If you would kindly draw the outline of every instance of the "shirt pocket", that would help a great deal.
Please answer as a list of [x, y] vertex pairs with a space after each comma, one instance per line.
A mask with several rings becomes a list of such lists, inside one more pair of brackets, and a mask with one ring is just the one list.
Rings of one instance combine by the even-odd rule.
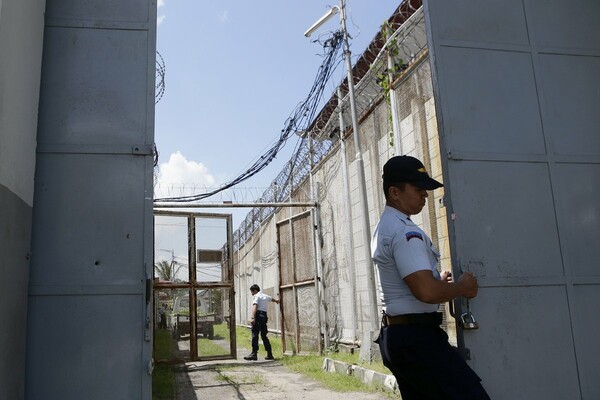
[[432, 254], [435, 259], [436, 262], [439, 262], [440, 257], [440, 253], [437, 249], [433, 244], [431, 244], [430, 249]]

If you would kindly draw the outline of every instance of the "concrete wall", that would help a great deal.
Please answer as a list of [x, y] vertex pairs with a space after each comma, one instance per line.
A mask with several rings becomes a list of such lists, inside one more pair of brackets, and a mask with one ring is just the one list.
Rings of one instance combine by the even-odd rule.
[[43, 36], [45, 0], [0, 0], [0, 235], [0, 275], [3, 280], [3, 289], [0, 295], [0, 315], [2, 319], [0, 326], [0, 399], [24, 399], [24, 378], [25, 364], [27, 300], [34, 179], [37, 122]]
[[[234, 262], [234, 283], [236, 287], [236, 319], [240, 325], [247, 324], [251, 314], [252, 298], [249, 288], [253, 284], [258, 284], [263, 292], [278, 299], [278, 272], [275, 215], [258, 228], [259, 235], [254, 235], [251, 241], [247, 242], [235, 255]], [[280, 330], [280, 314], [276, 305], [272, 302], [269, 306], [269, 329]]]
[[[364, 235], [361, 229], [363, 217], [360, 206], [354, 141], [349, 135], [345, 140], [345, 155], [349, 187], [348, 198], [344, 188], [344, 166], [341, 142], [337, 143], [313, 171], [313, 180], [317, 188], [323, 244], [321, 249], [322, 263], [323, 300], [325, 307], [323, 326], [332, 342], [348, 344], [361, 339], [364, 332], [369, 331], [372, 318], [366, 269], [373, 264], [365, 260]], [[393, 95], [397, 97], [399, 106], [393, 111], [399, 118], [400, 131], [396, 136], [403, 154], [408, 154], [422, 159], [433, 177], [442, 182], [439, 144], [429, 62], [424, 51], [422, 57], [395, 82]], [[394, 154], [394, 146], [389, 143], [389, 107], [382, 98], [360, 116], [360, 135], [365, 174], [370, 230], [374, 229], [385, 204], [381, 180], [382, 165]], [[299, 208], [279, 209], [267, 224], [258, 230], [236, 255], [235, 279], [238, 286], [240, 321], [247, 319], [245, 313], [248, 308], [245, 297], [249, 283], [263, 283], [262, 287], [277, 289], [277, 268], [265, 269], [265, 260], [273, 257], [277, 241], [276, 230], [268, 228], [274, 224], [273, 219], [279, 221], [306, 210]], [[442, 200], [444, 192], [439, 190], [431, 194], [426, 209], [413, 218], [431, 237], [442, 253], [441, 268], [450, 270], [450, 259], [445, 209]], [[293, 194], [292, 201], [308, 201], [311, 197], [308, 177]], [[452, 319], [447, 317], [447, 329], [452, 343], [456, 343], [456, 334]], [[345, 209], [348, 204], [350, 211], [349, 219]]]

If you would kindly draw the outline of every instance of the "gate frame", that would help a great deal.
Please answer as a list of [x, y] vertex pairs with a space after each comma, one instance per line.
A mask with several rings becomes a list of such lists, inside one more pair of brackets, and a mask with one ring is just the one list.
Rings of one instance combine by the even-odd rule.
[[[283, 300], [282, 290], [292, 288], [293, 297], [295, 309], [295, 323], [296, 331], [294, 336], [296, 344], [297, 352], [301, 354], [300, 325], [297, 288], [303, 286], [313, 284], [314, 286], [317, 308], [317, 326], [319, 333], [317, 339], [318, 351], [321, 355], [323, 351], [323, 330], [321, 312], [321, 296], [319, 284], [321, 280], [319, 265], [322, 265], [322, 256], [319, 250], [317, 251], [320, 234], [320, 223], [314, 223], [317, 216], [315, 211], [319, 207], [315, 206], [310, 209], [291, 216], [276, 222], [278, 257], [279, 291], [279, 297]], [[294, 237], [294, 221], [306, 216], [308, 214], [311, 220], [313, 228], [312, 242], [314, 255], [314, 274], [312, 279], [296, 282], [295, 244]], [[290, 250], [292, 273], [294, 282], [290, 284], [282, 284], [281, 259], [281, 247], [279, 238], [280, 226], [290, 223]], [[281, 324], [282, 351], [286, 353], [286, 339], [284, 303], [282, 300], [280, 308], [282, 317]]]
[[[154, 301], [154, 291], [158, 289], [187, 289], [190, 297], [190, 304], [196, 304], [196, 291], [203, 289], [229, 289], [229, 309], [230, 319], [229, 328], [230, 350], [229, 354], [203, 357], [198, 355], [197, 340], [193, 340], [197, 335], [195, 323], [190, 323], [190, 358], [177, 358], [166, 361], [158, 359], [157, 363], [183, 363], [191, 361], [204, 361], [230, 359], [237, 359], [236, 321], [235, 314], [235, 281], [233, 277], [233, 249], [232, 214], [204, 213], [189, 211], [174, 211], [162, 210], [155, 207], [152, 215], [186, 217], [188, 226], [188, 255], [189, 281], [185, 283], [160, 283], [153, 280], [152, 288], [153, 310], [153, 315], [156, 315], [156, 305]], [[200, 284], [196, 280], [196, 250], [189, 245], [196, 244], [195, 233], [195, 218], [204, 218], [225, 219], [227, 228], [227, 282], [223, 281], [212, 283], [205, 282]], [[196, 307], [190, 307], [190, 321], [196, 321]]]
[[[242, 203], [208, 203], [158, 202], [154, 202], [154, 214], [189, 214], [189, 211], [185, 212], [169, 211], [171, 209], [186, 208], [184, 209], [203, 208], [290, 208], [290, 217], [276, 222], [276, 226], [283, 222], [291, 220], [304, 213], [310, 212], [313, 223], [313, 245], [315, 248], [315, 278], [307, 282], [315, 284], [315, 291], [317, 298], [317, 312], [319, 335], [318, 339], [319, 355], [323, 350], [322, 340], [323, 332], [321, 313], [322, 312], [321, 295], [320, 291], [325, 289], [319, 288], [320, 280], [319, 271], [322, 264], [322, 254], [317, 249], [321, 232], [321, 226], [318, 213], [319, 207], [319, 203], [314, 201], [298, 202], [288, 202]], [[280, 311], [281, 313], [281, 333], [283, 350], [285, 353], [285, 340], [284, 329], [285, 315], [283, 303], [281, 303]], [[279, 242], [278, 245], [278, 253], [279, 295], [282, 299], [281, 292], [282, 288], [280, 270], [280, 259]], [[310, 211], [305, 211], [293, 216], [291, 214], [291, 209], [297, 207], [309, 207]], [[297, 303], [296, 290], [294, 286], [294, 298]], [[233, 251], [231, 251], [231, 262], [233, 262]], [[233, 245], [233, 238], [231, 238], [231, 245]], [[232, 300], [235, 302], [235, 296]], [[276, 216], [275, 212], [272, 217]], [[235, 304], [233, 310], [235, 311]]]

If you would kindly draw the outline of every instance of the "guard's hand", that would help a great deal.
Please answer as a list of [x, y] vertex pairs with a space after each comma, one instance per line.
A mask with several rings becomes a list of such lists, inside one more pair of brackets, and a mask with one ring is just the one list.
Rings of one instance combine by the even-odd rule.
[[441, 272], [441, 280], [445, 282], [451, 282], [452, 280], [452, 275], [451, 271], [446, 271], [446, 270]]
[[461, 295], [467, 298], [472, 298], [477, 296], [478, 290], [478, 285], [476, 277], [474, 276], [472, 272], [464, 272], [460, 277], [457, 283], [461, 288]]

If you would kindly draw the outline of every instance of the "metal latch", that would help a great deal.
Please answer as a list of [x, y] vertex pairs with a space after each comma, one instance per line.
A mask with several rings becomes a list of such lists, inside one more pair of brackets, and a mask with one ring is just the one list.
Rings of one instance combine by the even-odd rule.
[[475, 319], [475, 318], [470, 310], [470, 303], [468, 299], [467, 300], [467, 312], [464, 313], [460, 316], [459, 321], [460, 326], [465, 330], [475, 330], [479, 328], [479, 325]]

